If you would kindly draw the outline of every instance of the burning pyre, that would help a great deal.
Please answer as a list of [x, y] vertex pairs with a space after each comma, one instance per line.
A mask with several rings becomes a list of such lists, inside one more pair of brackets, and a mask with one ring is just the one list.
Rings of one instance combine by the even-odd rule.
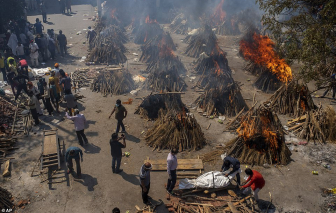
[[239, 136], [228, 144], [229, 151], [228, 151], [227, 155], [234, 157], [240, 160], [241, 163], [246, 164], [259, 165], [270, 164], [268, 165], [276, 164], [287, 165], [290, 161], [291, 153], [285, 143], [285, 139], [282, 125], [278, 117], [269, 108], [262, 106], [257, 109], [251, 108], [243, 117], [239, 127], [237, 130]]
[[185, 35], [187, 35], [190, 30], [191, 29], [195, 29], [200, 27], [199, 20], [195, 21], [193, 17], [191, 16], [190, 15], [188, 19], [183, 13], [181, 13], [177, 15], [171, 23], [169, 27], [170, 27], [170, 31], [173, 33]]
[[139, 114], [140, 115], [144, 118], [150, 120], [155, 120], [158, 118], [160, 110], [167, 112], [171, 110], [182, 111], [188, 112], [188, 110], [184, 103], [182, 102], [180, 94], [173, 94], [163, 93], [161, 94], [151, 94], [145, 98], [142, 102], [137, 108], [135, 112], [135, 114]]
[[279, 88], [282, 83], [286, 83], [292, 80], [292, 73], [291, 69], [284, 59], [281, 59], [279, 55], [275, 52], [274, 48], [274, 44], [269, 37], [260, 35], [255, 31], [251, 31], [246, 34], [244, 38], [240, 43], [240, 51], [243, 56], [245, 60], [250, 60], [250, 65], [246, 67], [248, 72], [259, 74], [259, 77], [255, 83], [256, 87], [266, 92], [272, 92]]
[[101, 63], [116, 64], [124, 63], [128, 60], [124, 53], [128, 52], [123, 43], [126, 43], [128, 40], [127, 36], [124, 33], [118, 26], [110, 25], [100, 32], [98, 33], [93, 42], [91, 46], [90, 44], [91, 49], [87, 58], [88, 63], [89, 62]]
[[191, 36], [190, 41], [185, 53], [186, 54], [191, 57], [193, 57], [198, 58], [203, 51], [205, 54], [210, 55], [213, 50], [214, 49], [217, 42], [217, 38], [216, 36], [209, 25], [205, 25], [202, 29], [198, 29], [201, 31], [199, 33], [193, 36]]
[[294, 117], [298, 117], [303, 115], [307, 112], [316, 108], [310, 92], [306, 84], [299, 84], [298, 81], [291, 81], [288, 85], [284, 85], [279, 88], [272, 96], [267, 103], [268, 103], [271, 108], [276, 112], [283, 114], [289, 114]]
[[100, 73], [96, 76], [91, 85], [91, 90], [94, 92], [99, 92], [103, 94], [105, 96], [109, 94], [114, 95], [119, 95], [127, 93], [135, 89], [136, 89], [134, 81], [132, 77], [132, 76], [128, 70], [120, 68], [106, 68], [98, 72]]
[[162, 32], [162, 34], [158, 35], [151, 39], [146, 42], [142, 47], [142, 54], [140, 58], [140, 61], [148, 63], [155, 61], [159, 59], [160, 53], [165, 55], [164, 51], [175, 50], [176, 50], [176, 47], [169, 33], [167, 32]]
[[167, 112], [160, 111], [159, 117], [156, 121], [153, 128], [148, 131], [145, 136], [146, 144], [153, 148], [155, 150], [159, 150], [176, 148], [180, 151], [189, 150], [197, 150], [202, 148], [206, 143], [204, 135], [199, 125], [193, 115], [185, 113], [185, 111], [171, 110]]
[[147, 16], [144, 24], [140, 25], [138, 30], [137, 30], [135, 38], [134, 43], [139, 44], [144, 44], [149, 40], [150, 40], [156, 36], [161, 34], [163, 33], [163, 29], [160, 26], [158, 22], [154, 19], [150, 19], [150, 16]]

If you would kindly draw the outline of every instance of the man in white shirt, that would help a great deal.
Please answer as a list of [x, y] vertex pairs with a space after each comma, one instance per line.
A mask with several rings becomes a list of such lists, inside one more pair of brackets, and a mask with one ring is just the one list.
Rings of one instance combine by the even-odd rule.
[[24, 59], [25, 59], [24, 46], [20, 43], [22, 42], [19, 42], [17, 47], [16, 48], [16, 54], [19, 58]]
[[39, 66], [38, 58], [39, 54], [38, 49], [39, 51], [39, 49], [38, 45], [33, 41], [35, 40], [31, 40], [30, 43], [29, 47], [30, 51], [30, 55], [32, 63], [32, 66], [37, 66], [35, 67]]
[[167, 172], [169, 176], [167, 183], [167, 191], [171, 194], [172, 194], [172, 190], [174, 189], [176, 182], [177, 177], [176, 172], [177, 167], [178, 165], [176, 155], [178, 152], [176, 148], [173, 148], [169, 154], [168, 153], [167, 162]]
[[[86, 119], [84, 115], [83, 114], [79, 114], [79, 110], [77, 108], [74, 113], [76, 115], [72, 116], [69, 116], [68, 112], [67, 112], [66, 113], [66, 117], [71, 120], [74, 121], [75, 128], [78, 139], [81, 146], [83, 146], [83, 140], [87, 145], [88, 141], [84, 132], [86, 121]], [[67, 111], [67, 108], [66, 110]]]

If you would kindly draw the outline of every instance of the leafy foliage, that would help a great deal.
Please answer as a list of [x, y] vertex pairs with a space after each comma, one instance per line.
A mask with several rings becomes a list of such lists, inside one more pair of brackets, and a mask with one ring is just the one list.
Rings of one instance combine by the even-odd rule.
[[336, 72], [336, 15], [336, 0], [255, 0], [259, 4], [261, 9], [265, 11], [262, 20], [267, 30], [271, 32], [273, 38], [279, 45], [281, 50], [289, 60], [297, 60], [304, 65], [298, 75], [306, 81], [316, 80], [320, 84], [322, 79]]

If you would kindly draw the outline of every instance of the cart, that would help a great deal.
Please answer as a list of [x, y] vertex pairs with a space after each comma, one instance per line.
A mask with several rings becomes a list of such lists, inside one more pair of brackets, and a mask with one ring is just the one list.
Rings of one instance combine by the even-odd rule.
[[41, 173], [44, 168], [48, 168], [57, 166], [58, 170], [62, 169], [61, 168], [61, 162], [63, 161], [64, 157], [65, 148], [64, 141], [61, 145], [59, 138], [58, 137], [57, 129], [55, 130], [45, 130], [43, 136], [44, 134], [44, 137], [42, 145], [42, 153], [40, 161], [40, 167]]

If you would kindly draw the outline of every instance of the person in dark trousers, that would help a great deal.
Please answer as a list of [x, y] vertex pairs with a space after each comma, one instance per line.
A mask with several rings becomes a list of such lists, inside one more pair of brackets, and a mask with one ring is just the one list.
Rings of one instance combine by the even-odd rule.
[[[76, 109], [74, 114], [76, 115], [72, 116], [69, 116], [68, 112], [67, 112], [66, 113], [66, 117], [71, 120], [74, 121], [75, 128], [78, 139], [81, 146], [83, 146], [83, 142], [85, 142], [85, 144], [88, 144], [88, 141], [86, 136], [84, 132], [86, 121], [86, 119], [84, 115], [79, 113], [79, 111], [80, 110]], [[66, 110], [67, 111], [67, 108]]]
[[83, 153], [81, 149], [77, 147], [69, 147], [66, 151], [65, 156], [65, 160], [67, 164], [68, 169], [67, 173], [70, 174], [73, 170], [73, 164], [72, 159], [75, 159], [77, 171], [77, 174], [78, 178], [81, 178], [81, 173], [80, 158], [82, 163], [83, 161]]
[[116, 207], [112, 210], [112, 213], [120, 213], [120, 209]]
[[24, 90], [27, 95], [28, 93], [27, 86], [26, 82], [27, 84], [26, 79], [28, 82], [28, 76], [26, 76], [21, 70], [18, 74], [18, 76], [14, 77], [14, 80], [18, 82], [17, 91], [16, 96], [15, 94], [15, 99], [16, 101], [19, 95], [20, 95], [22, 90]]
[[50, 38], [48, 41], [48, 49], [50, 53], [51, 56], [50, 56], [52, 60], [56, 60], [55, 59], [56, 48], [54, 39]]
[[65, 14], [65, 0], [57, 0], [59, 1], [60, 11], [62, 14]]
[[328, 87], [321, 97], [324, 98], [327, 94], [329, 91], [330, 90], [332, 89], [333, 93], [332, 95], [333, 99], [335, 99], [336, 89], [336, 73], [334, 73], [334, 74], [330, 76], [330, 81]]
[[77, 103], [76, 103], [74, 95], [70, 92], [66, 91], [68, 92], [65, 92], [64, 100], [66, 101], [67, 108], [70, 116], [72, 116], [73, 112], [75, 109], [76, 107], [77, 109]]
[[64, 87], [63, 85], [64, 90], [64, 93], [69, 93], [67, 94], [71, 93], [71, 78], [67, 76], [66, 75], [65, 73], [61, 68], [59, 72], [61, 76], [61, 79], [59, 84], [61, 87], [63, 83]]
[[167, 186], [166, 190], [171, 194], [173, 189], [174, 189], [176, 182], [177, 177], [176, 172], [177, 167], [178, 165], [176, 155], [178, 152], [176, 148], [173, 148], [169, 154], [168, 153], [167, 162], [167, 171], [169, 178], [168, 176]]
[[40, 47], [39, 49], [42, 55], [43, 61], [45, 61], [45, 63], [48, 59], [48, 41], [46, 37], [42, 34], [40, 36], [41, 44], [42, 45], [38, 47]]
[[36, 34], [37, 34], [41, 35], [43, 30], [44, 30], [44, 28], [39, 19], [40, 18], [36, 18], [36, 23], [34, 25]]
[[48, 86], [46, 82], [43, 83], [44, 88], [44, 92], [43, 97], [45, 101], [45, 105], [47, 110], [50, 116], [51, 114], [52, 116], [52, 113], [54, 110], [51, 104], [51, 95], [50, 97], [51, 90]]
[[246, 175], [248, 175], [249, 176], [247, 180], [243, 183], [246, 184], [242, 186], [239, 188], [246, 189], [242, 192], [246, 195], [249, 194], [252, 189], [252, 193], [256, 202], [258, 202], [259, 199], [258, 196], [259, 191], [264, 187], [265, 183], [265, 181], [263, 177], [258, 171], [247, 168], [245, 171]]
[[18, 66], [20, 66], [20, 68], [24, 75], [26, 75], [28, 78], [28, 64], [26, 60], [21, 58], [19, 60]]
[[[117, 133], [113, 133], [112, 135], [112, 139], [110, 141], [111, 152], [112, 158], [112, 169], [113, 173], [119, 173], [123, 171], [124, 170], [120, 169], [120, 165], [122, 157], [122, 148], [126, 148], [126, 145], [125, 136], [123, 133], [119, 139]], [[122, 139], [123, 142], [121, 143], [118, 141]], [[115, 165], [116, 163], [116, 167]]]
[[147, 163], [143, 164], [140, 170], [139, 176], [140, 178], [140, 186], [142, 190], [142, 199], [144, 204], [147, 205], [151, 205], [151, 204], [148, 199], [149, 199], [148, 192], [149, 194], [150, 184], [150, 172], [152, 168], [152, 166], [149, 162], [145, 162]]
[[240, 185], [241, 184], [240, 179], [240, 163], [238, 159], [228, 156], [224, 158], [223, 165], [222, 164], [221, 172], [224, 172], [232, 168], [232, 170], [224, 175], [227, 177], [232, 174], [236, 173], [237, 181], [238, 185]]
[[60, 30], [59, 32], [59, 36], [58, 34], [57, 39], [59, 43], [61, 55], [64, 56], [66, 53], [67, 55], [66, 44], [67, 46], [67, 41], [66, 37], [62, 32], [62, 30]]
[[45, 92], [44, 91], [44, 85], [45, 79], [41, 77], [40, 77], [37, 83], [37, 87], [40, 94], [39, 100], [40, 99], [41, 99], [45, 108], [46, 109], [47, 109], [44, 97], [43, 96]]
[[44, 1], [42, 1], [41, 6], [41, 11], [44, 24], [45, 23], [47, 22], [47, 9]]
[[91, 29], [91, 26], [88, 27], [87, 39], [89, 42], [89, 48], [91, 48], [92, 42], [96, 36], [98, 34], [94, 31], [96, 30]]
[[121, 100], [118, 99], [116, 102], [116, 104], [109, 117], [109, 120], [115, 111], [115, 119], [117, 120], [117, 124], [116, 133], [119, 133], [120, 127], [120, 126], [122, 127], [122, 131], [120, 132], [124, 133], [126, 132], [125, 127], [123, 123], [123, 119], [126, 118], [127, 114], [127, 111], [125, 107], [121, 104]]
[[39, 123], [38, 114], [36, 108], [36, 104], [35, 104], [37, 100], [37, 99], [34, 95], [32, 91], [29, 91], [28, 94], [29, 98], [28, 102], [26, 106], [30, 109], [31, 114], [35, 122], [35, 125], [38, 125]]

